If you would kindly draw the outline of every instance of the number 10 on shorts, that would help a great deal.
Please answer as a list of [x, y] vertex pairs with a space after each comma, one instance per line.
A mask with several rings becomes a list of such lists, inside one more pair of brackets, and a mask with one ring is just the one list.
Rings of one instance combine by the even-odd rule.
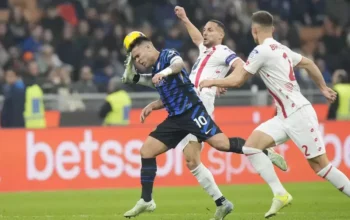
[[198, 127], [201, 128], [203, 128], [201, 127], [207, 124], [207, 121], [204, 116], [200, 116], [197, 118], [193, 119], [193, 121], [195, 121]]

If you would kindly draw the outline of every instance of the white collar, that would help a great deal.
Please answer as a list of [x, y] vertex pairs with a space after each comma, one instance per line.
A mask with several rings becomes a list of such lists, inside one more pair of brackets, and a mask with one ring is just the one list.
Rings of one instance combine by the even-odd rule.
[[272, 38], [266, 38], [263, 42], [262, 44], [268, 44], [276, 41]]

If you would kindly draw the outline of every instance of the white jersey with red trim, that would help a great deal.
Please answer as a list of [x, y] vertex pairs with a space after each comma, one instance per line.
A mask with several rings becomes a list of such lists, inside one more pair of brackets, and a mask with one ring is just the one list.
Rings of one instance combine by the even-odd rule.
[[252, 74], [259, 73], [261, 77], [275, 101], [277, 107], [278, 115], [284, 118], [286, 118], [295, 111], [303, 106], [312, 104], [300, 93], [300, 88], [295, 78], [293, 68], [302, 60], [302, 55], [294, 52], [287, 47], [281, 44], [272, 38], [267, 38], [262, 44], [257, 46], [250, 54], [244, 68], [247, 71]]
[[[199, 56], [197, 60], [193, 66], [191, 71], [190, 78], [191, 82], [194, 84], [196, 89], [198, 88], [200, 82], [205, 79], [209, 79], [224, 78], [230, 69], [234, 61], [239, 58], [234, 52], [224, 45], [217, 45], [213, 47], [209, 48], [205, 47], [202, 43], [199, 46]], [[203, 94], [210, 95], [215, 97], [216, 93], [216, 86], [211, 88], [205, 88], [201, 91], [200, 96]]]

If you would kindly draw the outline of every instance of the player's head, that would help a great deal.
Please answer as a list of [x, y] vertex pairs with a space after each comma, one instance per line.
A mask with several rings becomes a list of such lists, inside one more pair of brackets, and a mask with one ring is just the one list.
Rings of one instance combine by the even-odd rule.
[[129, 50], [128, 50], [131, 54], [132, 58], [138, 63], [147, 68], [152, 66], [156, 61], [158, 57], [157, 55], [157, 51], [154, 47], [151, 41], [147, 37], [141, 36], [133, 41], [130, 45]]
[[206, 24], [203, 29], [203, 39], [204, 37], [203, 45], [207, 47], [212, 47], [216, 45], [221, 44], [224, 38], [225, 34], [225, 27], [223, 23], [217, 20], [209, 20]]
[[257, 44], [261, 44], [262, 42], [259, 41], [259, 39], [268, 37], [272, 37], [272, 34], [274, 30], [273, 21], [273, 17], [269, 12], [265, 11], [259, 11], [252, 14], [252, 25], [251, 30], [254, 40]]

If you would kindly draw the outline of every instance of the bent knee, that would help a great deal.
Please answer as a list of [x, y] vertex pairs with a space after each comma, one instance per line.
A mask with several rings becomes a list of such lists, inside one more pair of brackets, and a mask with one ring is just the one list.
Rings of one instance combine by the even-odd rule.
[[140, 150], [141, 159], [142, 158], [154, 158], [156, 156], [154, 152], [152, 152], [152, 149], [146, 145], [143, 145]]
[[314, 171], [316, 173], [320, 172], [322, 169], [326, 167], [330, 163], [326, 154], [322, 154], [322, 155], [309, 159], [308, 160], [310, 166]]
[[200, 161], [199, 159], [194, 159], [195, 158], [191, 159], [186, 159], [186, 164], [189, 170], [193, 170], [199, 166], [201, 162]]

